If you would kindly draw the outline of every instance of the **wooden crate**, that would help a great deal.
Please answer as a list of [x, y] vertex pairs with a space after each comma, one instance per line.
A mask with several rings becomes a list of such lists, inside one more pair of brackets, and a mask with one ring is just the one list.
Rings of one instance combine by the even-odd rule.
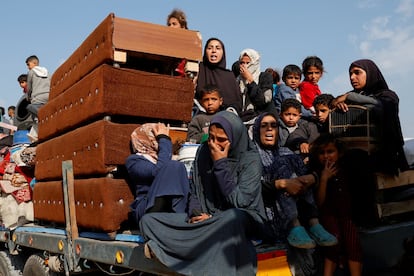
[[395, 202], [378, 203], [377, 206], [378, 214], [379, 218], [383, 218], [405, 213], [414, 211], [414, 199], [410, 199], [412, 200], [407, 200]]
[[410, 184], [414, 184], [414, 170], [409, 170], [402, 172], [397, 176], [392, 176], [380, 173], [376, 173], [376, 179], [377, 187], [379, 190], [391, 188], [408, 185]]
[[412, 189], [414, 185], [414, 170], [410, 170], [402, 172], [397, 176], [392, 176], [380, 173], [376, 173], [377, 195], [377, 203], [376, 205], [378, 213], [378, 218], [383, 218], [401, 214], [414, 211], [414, 198], [407, 198], [407, 199], [398, 201], [394, 200], [384, 200], [387, 194], [398, 189], [400, 191], [407, 191], [407, 189]]
[[194, 87], [191, 79], [173, 77], [129, 69], [118, 69], [108, 65], [101, 65], [62, 94], [51, 100], [39, 110], [39, 140], [43, 141], [73, 129], [88, 122], [100, 119], [107, 115], [117, 115], [159, 119], [160, 120], [175, 120], [188, 123], [191, 119], [194, 94]]
[[[79, 227], [86, 229], [97, 230], [108, 233], [119, 230], [121, 223], [127, 220], [130, 207], [134, 197], [126, 181], [122, 179], [113, 179], [105, 177], [103, 178], [79, 179], [74, 179], [74, 187], [77, 223]], [[63, 186], [62, 181], [50, 181], [48, 182], [40, 182], [36, 183], [33, 194], [34, 217], [38, 220], [64, 224], [65, 220], [63, 194]]]
[[202, 57], [202, 44], [200, 32], [190, 30], [170, 28], [166, 26], [122, 18], [117, 17], [111, 12], [98, 26], [82, 43], [72, 54], [54, 73], [51, 79], [51, 87], [49, 99], [53, 99], [70, 87], [98, 66], [104, 63], [127, 63], [129, 58], [142, 57], [146, 57], [146, 60], [163, 60], [167, 61], [173, 58], [180, 60], [184, 58], [190, 61], [201, 61]]

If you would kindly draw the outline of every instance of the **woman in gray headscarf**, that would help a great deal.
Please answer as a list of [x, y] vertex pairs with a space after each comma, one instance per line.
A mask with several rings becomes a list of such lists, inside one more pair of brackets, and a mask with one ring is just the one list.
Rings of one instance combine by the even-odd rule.
[[209, 140], [200, 146], [195, 160], [188, 215], [184, 214], [148, 214], [143, 217], [140, 224], [142, 232], [147, 240], [146, 249], [154, 256], [162, 263], [177, 272], [187, 275], [256, 275], [256, 253], [251, 239], [261, 236], [263, 228], [265, 215], [261, 193], [261, 164], [260, 157], [255, 146], [248, 136], [247, 131], [239, 117], [231, 112], [223, 111], [218, 113], [213, 117], [209, 130]]

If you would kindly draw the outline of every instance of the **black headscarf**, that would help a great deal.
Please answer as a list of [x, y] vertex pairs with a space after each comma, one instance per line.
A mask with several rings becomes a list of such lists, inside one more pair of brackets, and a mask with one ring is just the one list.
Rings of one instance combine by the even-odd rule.
[[382, 125], [383, 133], [381, 133], [384, 145], [378, 160], [376, 160], [378, 168], [383, 172], [398, 175], [398, 169], [403, 171], [408, 169], [408, 165], [403, 148], [404, 143], [399, 116], [399, 99], [396, 93], [388, 88], [388, 86], [379, 68], [372, 60], [366, 59], [361, 59], [351, 63], [349, 70], [354, 67], [362, 68], [366, 73], [366, 85], [362, 90], [354, 91], [368, 96], [372, 96], [380, 101], [382, 105], [383, 111], [380, 118]]
[[[232, 71], [226, 69], [226, 59], [225, 48], [223, 42], [217, 38], [210, 38], [206, 43], [204, 49], [203, 60], [204, 61], [200, 63], [196, 89], [196, 98], [199, 99], [200, 95], [200, 91], [208, 84], [216, 85], [218, 87], [223, 98], [223, 108], [231, 107], [235, 108], [238, 113], [241, 111], [241, 94], [234, 75]], [[208, 45], [212, 40], [216, 40], [220, 42], [223, 50], [223, 57], [219, 62], [214, 64], [210, 63], [207, 57], [206, 52]]]

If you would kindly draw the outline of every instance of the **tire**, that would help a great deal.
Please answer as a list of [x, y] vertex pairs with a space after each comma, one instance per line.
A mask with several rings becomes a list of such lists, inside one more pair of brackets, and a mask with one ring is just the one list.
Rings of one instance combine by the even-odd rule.
[[[11, 256], [7, 253], [4, 251], [0, 251], [0, 276], [16, 276], [21, 275], [21, 269], [20, 271], [18, 265], [13, 265], [15, 262]], [[16, 259], [17, 261], [17, 256]]]
[[26, 108], [29, 103], [27, 100], [25, 95], [23, 95], [19, 100], [16, 106], [16, 118], [18, 122], [22, 122], [26, 120], [29, 116], [30, 115]]
[[23, 276], [49, 276], [53, 274], [49, 273], [49, 268], [45, 265], [45, 261], [41, 256], [37, 255], [31, 255], [27, 260], [24, 266], [23, 272]]

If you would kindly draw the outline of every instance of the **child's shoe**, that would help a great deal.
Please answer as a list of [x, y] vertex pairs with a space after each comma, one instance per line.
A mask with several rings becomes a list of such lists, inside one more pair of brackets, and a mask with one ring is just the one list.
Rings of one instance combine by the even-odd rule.
[[312, 240], [308, 234], [303, 226], [296, 226], [291, 229], [291, 230], [287, 238], [288, 241], [291, 246], [299, 248], [308, 249], [314, 248], [316, 245], [314, 240]]
[[337, 238], [333, 235], [326, 231], [321, 224], [316, 224], [312, 226], [311, 226], [309, 230], [309, 233], [319, 246], [332, 246], [337, 244], [338, 242]]

